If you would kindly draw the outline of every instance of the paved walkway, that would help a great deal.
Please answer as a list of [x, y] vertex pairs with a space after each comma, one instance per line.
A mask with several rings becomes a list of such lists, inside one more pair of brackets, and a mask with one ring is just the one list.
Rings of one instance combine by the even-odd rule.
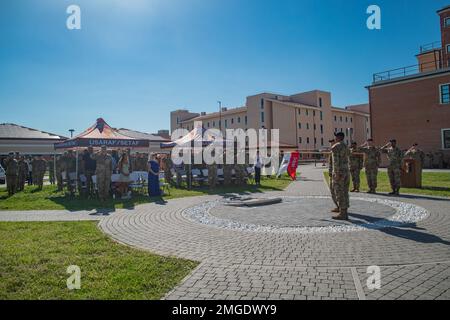
[[[450, 299], [450, 201], [433, 199], [425, 197], [388, 197], [392, 199], [421, 206], [428, 210], [430, 216], [419, 223], [377, 230], [315, 234], [278, 233], [231, 230], [207, 225], [190, 220], [182, 213], [186, 208], [219, 198], [217, 195], [173, 200], [164, 205], [150, 204], [139, 206], [132, 212], [119, 212], [100, 221], [100, 227], [118, 241], [136, 247], [165, 255], [174, 256], [200, 261], [200, 265], [179, 285], [164, 298], [170, 299], [360, 299]], [[285, 192], [271, 192], [270, 196], [282, 195], [286, 196], [327, 195], [328, 191], [324, 183], [321, 168], [302, 167], [300, 180], [291, 184]], [[381, 269], [381, 290], [369, 290], [366, 284], [367, 266], [378, 265]]]
[[[222, 228], [193, 221], [183, 213], [184, 209], [223, 198], [219, 196], [203, 196], [171, 200], [163, 204], [150, 203], [138, 206], [132, 210], [118, 210], [114, 212], [98, 213], [94, 211], [78, 212], [61, 211], [37, 212], [0, 212], [0, 220], [8, 221], [63, 220], [99, 220], [99, 227], [115, 240], [128, 245], [163, 255], [180, 257], [200, 261], [199, 266], [164, 298], [169, 299], [393, 299], [450, 299], [450, 200], [419, 196], [388, 197], [384, 195], [353, 194], [354, 197], [372, 197], [395, 200], [423, 207], [429, 212], [429, 217], [417, 223], [388, 228], [359, 231], [309, 234], [245, 231]], [[269, 192], [267, 196], [328, 196], [329, 192], [323, 180], [323, 168], [307, 165], [300, 168], [300, 179], [293, 183], [284, 192]], [[366, 286], [367, 266], [379, 265], [381, 272], [381, 290], [371, 290]]]

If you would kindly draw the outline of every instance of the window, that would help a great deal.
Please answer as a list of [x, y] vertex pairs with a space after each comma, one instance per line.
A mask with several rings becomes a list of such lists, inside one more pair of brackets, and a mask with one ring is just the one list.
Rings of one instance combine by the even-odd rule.
[[447, 27], [449, 27], [450, 25], [450, 18], [445, 18], [444, 22], [444, 26]]
[[316, 124], [313, 125], [314, 130], [316, 130]]
[[348, 117], [345, 117], [345, 122], [348, 122]]
[[213, 121], [213, 127], [215, 127], [215, 121]]
[[313, 114], [314, 118], [315, 117], [315, 113], [316, 114], [314, 109]]
[[314, 138], [314, 143], [316, 146], [317, 142], [317, 138]]
[[336, 127], [334, 131], [337, 132], [337, 128]]
[[234, 124], [234, 118], [231, 118], [231, 124]]
[[307, 144], [311, 143], [310, 142], [309, 137], [307, 137]]
[[306, 123], [306, 129], [309, 130], [309, 123]]
[[247, 125], [248, 121], [247, 122], [247, 117], [246, 115], [244, 119], [245, 125]]
[[260, 103], [261, 109], [264, 109], [264, 100], [265, 99], [261, 98]]
[[321, 138], [321, 146], [324, 146], [324, 140], [325, 139]]
[[340, 116], [340, 122], [344, 121], [343, 120], [342, 116]]
[[450, 84], [443, 84], [441, 85], [440, 86], [440, 103], [443, 104], [449, 104], [450, 102]]
[[350, 121], [352, 124], [352, 117], [350, 117]]
[[322, 122], [323, 118], [323, 113], [324, 112], [320, 111], [320, 119]]
[[301, 109], [298, 109], [298, 115], [302, 114], [301, 113]]
[[450, 53], [450, 45], [446, 45], [446, 49], [447, 53]]
[[261, 122], [264, 122], [264, 112], [261, 112]]
[[442, 149], [450, 149], [450, 128], [446, 129], [442, 129]]
[[337, 116], [334, 116], [334, 120], [337, 121]]
[[207, 123], [207, 127], [209, 128], [210, 127], [210, 123], [208, 121]]
[[301, 123], [298, 123], [298, 128], [301, 129]]
[[343, 132], [343, 130], [344, 129], [340, 128], [340, 132]]
[[226, 118], [225, 120], [225, 127], [226, 129], [228, 125], [228, 121]]
[[238, 124], [239, 123], [241, 122], [241, 118], [239, 116], [237, 119]]
[[319, 97], [319, 107], [322, 107], [322, 99], [323, 98]]
[[306, 114], [308, 117], [309, 112], [310, 111], [306, 110]]
[[[323, 125], [320, 125], [320, 129], [322, 135], [323, 133]], [[322, 143], [322, 145], [323, 145], [323, 144]]]
[[302, 137], [299, 137], [299, 142], [301, 145], [302, 141]]

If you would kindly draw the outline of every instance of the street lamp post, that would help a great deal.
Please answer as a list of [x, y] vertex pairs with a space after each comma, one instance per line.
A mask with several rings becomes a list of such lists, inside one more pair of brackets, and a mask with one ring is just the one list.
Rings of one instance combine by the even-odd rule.
[[73, 134], [75, 130], [73, 129], [69, 129], [68, 131], [70, 132], [71, 136], [72, 139], [73, 135]]
[[222, 133], [222, 102], [220, 101], [218, 101], [219, 109], [219, 128]]

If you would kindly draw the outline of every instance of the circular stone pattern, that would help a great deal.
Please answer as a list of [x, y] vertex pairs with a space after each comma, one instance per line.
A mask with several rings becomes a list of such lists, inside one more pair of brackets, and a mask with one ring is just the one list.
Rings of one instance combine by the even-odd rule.
[[427, 217], [428, 213], [424, 208], [412, 204], [384, 199], [355, 197], [351, 199], [351, 206], [349, 210], [349, 221], [332, 220], [330, 211], [334, 206], [330, 197], [320, 196], [305, 196], [303, 197], [283, 197], [283, 202], [264, 206], [252, 207], [234, 207], [226, 206], [226, 201], [211, 201], [184, 210], [183, 214], [188, 218], [200, 223], [228, 229], [267, 232], [284, 232], [317, 233], [356, 231], [396, 226], [409, 223], [414, 223]]

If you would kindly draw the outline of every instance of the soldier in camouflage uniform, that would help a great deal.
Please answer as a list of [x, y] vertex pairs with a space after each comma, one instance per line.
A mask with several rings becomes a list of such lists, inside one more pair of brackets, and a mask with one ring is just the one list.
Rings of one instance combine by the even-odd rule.
[[76, 172], [76, 162], [77, 160], [73, 151], [69, 150], [65, 158], [64, 157], [65, 163], [66, 175], [68, 191], [69, 191], [70, 195], [73, 195], [75, 192], [73, 184], [70, 179], [70, 174]]
[[66, 172], [66, 163], [65, 158], [67, 155], [66, 151], [63, 155], [57, 157], [56, 164], [56, 172], [57, 190], [59, 191], [63, 191], [63, 180], [62, 173], [65, 172]]
[[26, 162], [24, 157], [23, 156], [19, 158], [18, 165], [18, 183], [17, 190], [19, 191], [23, 191], [25, 186], [26, 179], [28, 174], [28, 165]]
[[410, 149], [405, 152], [405, 158], [415, 160], [417, 165], [417, 172], [418, 170], [420, 177], [422, 174], [422, 169], [424, 168], [425, 164], [425, 153], [421, 150], [418, 148], [418, 144], [416, 142]]
[[390, 142], [381, 148], [381, 151], [387, 155], [389, 161], [388, 170], [388, 174], [392, 190], [391, 195], [399, 195], [399, 192], [401, 184], [400, 180], [401, 172], [401, 168], [403, 157], [403, 153], [396, 145], [396, 139], [391, 139]]
[[53, 158], [48, 161], [49, 179], [50, 184], [53, 185], [55, 184], [55, 168], [54, 164], [55, 162]]
[[[333, 167], [332, 156], [331, 151], [328, 156], [328, 167], [329, 183], [330, 191], [332, 199], [336, 207], [332, 210], [330, 211], [332, 212], [339, 213], [339, 209], [337, 201], [335, 195], [332, 176], [333, 171]], [[334, 139], [330, 139], [332, 140], [329, 140], [330, 145], [330, 149], [335, 144], [335, 140]]]
[[366, 175], [368, 187], [369, 188], [368, 193], [376, 193], [377, 183], [378, 168], [381, 162], [381, 153], [379, 149], [373, 145], [373, 140], [368, 138], [367, 142], [357, 149], [358, 151], [365, 154], [364, 164]]
[[104, 202], [108, 199], [110, 190], [112, 170], [113, 170], [112, 165], [112, 158], [107, 152], [106, 146], [102, 146], [100, 152], [95, 154], [92, 158], [96, 160], [96, 171], [97, 185], [98, 193], [100, 201]]
[[332, 177], [333, 183], [333, 189], [339, 210], [339, 214], [334, 216], [333, 219], [340, 220], [348, 220], [348, 215], [347, 211], [349, 207], [349, 186], [350, 182], [349, 161], [349, 149], [343, 141], [346, 135], [342, 132], [335, 133], [336, 138], [336, 142], [331, 149], [331, 153], [333, 168], [332, 167], [333, 173]]
[[43, 188], [43, 182], [45, 173], [47, 168], [47, 164], [46, 160], [44, 160], [42, 156], [38, 156], [38, 157], [35, 163], [36, 163], [36, 180], [37, 178], [36, 185], [38, 186], [38, 190], [42, 190]]
[[34, 156], [31, 162], [32, 170], [32, 181], [33, 185], [37, 185], [39, 169], [38, 158], [37, 156]]
[[170, 155], [166, 155], [163, 159], [164, 171], [164, 176], [165, 182], [171, 185], [173, 184], [173, 178], [172, 171], [171, 171], [173, 163], [170, 157]]
[[208, 182], [210, 189], [214, 189], [216, 186], [218, 182], [217, 175], [217, 165], [215, 162], [207, 166], [208, 170]]
[[[234, 166], [230, 164], [224, 163], [223, 166], [223, 170], [224, 186], [231, 186], [232, 182], [232, 175], [233, 167], [235, 167], [235, 164]], [[237, 181], [236, 182], [237, 184]]]
[[363, 158], [358, 151], [357, 144], [356, 142], [352, 142], [350, 150], [349, 163], [350, 167], [349, 167], [351, 175], [353, 186], [353, 190], [350, 191], [352, 192], [359, 192], [360, 186], [360, 173], [363, 166]]
[[236, 164], [235, 168], [236, 180], [236, 184], [239, 185], [245, 185], [247, 180], [246, 177], [247, 177], [246, 166], [245, 164]]
[[443, 169], [444, 165], [443, 167], [444, 160], [444, 156], [443, 152], [439, 150], [434, 153], [434, 168]]
[[17, 190], [18, 173], [19, 169], [17, 161], [14, 157], [14, 153], [10, 152], [4, 163], [6, 167], [5, 170], [7, 188], [8, 192], [8, 196], [11, 196], [15, 194]]

